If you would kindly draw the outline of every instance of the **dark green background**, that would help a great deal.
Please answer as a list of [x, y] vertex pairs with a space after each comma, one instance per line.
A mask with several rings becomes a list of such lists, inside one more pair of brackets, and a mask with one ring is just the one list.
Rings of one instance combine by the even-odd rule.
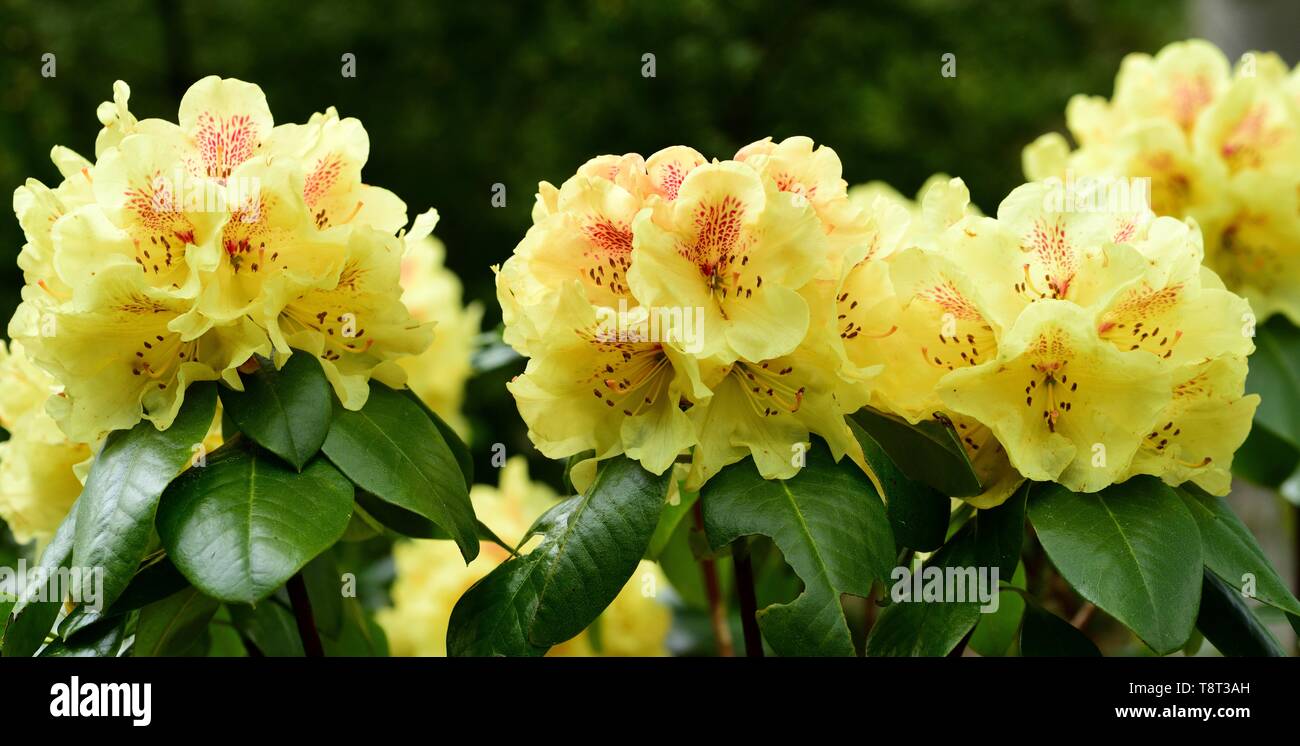
[[[816, 4], [774, 0], [727, 2], [597, 2], [275, 3], [256, 0], [192, 3], [134, 0], [101, 5], [45, 0], [0, 0], [0, 183], [9, 191], [29, 177], [56, 184], [59, 176], [46, 155], [58, 143], [90, 157], [99, 127], [94, 111], [118, 78], [130, 83], [135, 115], [173, 119], [187, 85], [208, 73], [240, 78], [262, 86], [278, 122], [301, 121], [329, 105], [364, 122], [373, 144], [365, 180], [394, 190], [416, 212], [435, 205], [443, 217], [436, 234], [448, 245], [448, 264], [464, 279], [468, 297], [485, 301], [489, 326], [498, 320], [489, 266], [506, 258], [528, 226], [535, 185], [542, 179], [558, 184], [593, 154], [635, 151], [646, 155], [671, 144], [691, 144], [709, 157], [728, 158], [738, 147], [765, 136], [807, 135], [839, 152], [850, 184], [882, 178], [909, 195], [934, 171], [965, 177], [977, 203], [989, 210], [1021, 180], [1019, 150], [1042, 131], [1061, 128], [1065, 103], [1074, 92], [1108, 94], [1121, 57], [1130, 51], [1152, 51], [1187, 34], [1182, 1], [1105, 2], [930, 0]], [[530, 452], [523, 427], [502, 384], [519, 366], [477, 378], [467, 403], [483, 468], [493, 442], [505, 442], [510, 453]], [[24, 240], [13, 216], [0, 219], [0, 314], [10, 315], [22, 281], [14, 260]], [[347, 51], [357, 55], [357, 78], [342, 78], [340, 57]], [[941, 54], [956, 54], [957, 78], [940, 77]], [[41, 55], [57, 55], [57, 78], [41, 77]], [[642, 54], [656, 54], [657, 78], [642, 78]], [[491, 206], [492, 184], [507, 185], [507, 207]]]

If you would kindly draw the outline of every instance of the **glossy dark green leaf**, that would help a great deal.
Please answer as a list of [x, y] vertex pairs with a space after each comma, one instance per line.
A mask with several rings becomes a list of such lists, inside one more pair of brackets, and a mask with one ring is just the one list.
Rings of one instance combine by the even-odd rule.
[[555, 644], [571, 638], [590, 625], [618, 594], [643, 557], [663, 506], [671, 471], [657, 477], [623, 456], [604, 463], [586, 494], [564, 501], [560, 509], [550, 511], [533, 527], [544, 535], [539, 545], [528, 554], [505, 561], [463, 595], [452, 612], [447, 641], [449, 654], [460, 656], [493, 655], [540, 655]]
[[1276, 489], [1300, 468], [1300, 450], [1284, 439], [1262, 426], [1254, 426], [1245, 441], [1233, 456], [1232, 467], [1233, 474], [1265, 487]]
[[116, 617], [102, 620], [79, 631], [66, 640], [54, 640], [40, 652], [39, 657], [114, 657], [118, 655], [125, 639], [126, 627], [129, 622], [129, 617]]
[[[6, 657], [31, 657], [42, 647], [58, 616], [63, 599], [49, 599], [37, 600], [36, 594], [41, 591], [36, 587], [27, 587], [25, 597], [17, 599], [9, 615], [0, 652]], [[76, 508], [75, 502], [72, 508], [41, 555], [38, 565], [47, 576], [58, 568], [67, 566], [71, 560], [75, 538]]]
[[271, 361], [263, 359], [257, 371], [241, 376], [245, 391], [241, 392], [225, 387], [221, 387], [220, 396], [224, 412], [240, 432], [300, 470], [319, 451], [330, 428], [332, 410], [330, 385], [318, 360], [311, 354], [300, 352], [289, 356], [282, 368], [277, 369]]
[[1055, 484], [1034, 486], [1029, 501], [1029, 516], [1040, 541], [1058, 571], [1079, 593], [1135, 632], [1146, 644], [1161, 655], [1179, 650], [1192, 633], [1199, 603], [1203, 560], [1201, 536], [1195, 519], [1177, 492], [1153, 477], [1137, 477], [1094, 494], [1079, 494]]
[[964, 525], [961, 532], [970, 532], [975, 565], [998, 567], [1000, 579], [1008, 579], [1012, 577], [1019, 562], [1025, 533], [1025, 520], [1030, 483], [1026, 482], [1009, 498], [1002, 504], [996, 507], [976, 511], [974, 517]]
[[189, 582], [165, 555], [142, 565], [128, 586], [109, 610], [109, 614], [125, 613], [164, 599], [178, 592], [188, 586]]
[[294, 616], [285, 603], [276, 598], [270, 598], [254, 606], [234, 604], [228, 606], [232, 620], [237, 630], [265, 657], [303, 657], [305, 653]]
[[[356, 498], [358, 506], [365, 515], [394, 532], [403, 536], [411, 538], [442, 540], [452, 540], [451, 535], [441, 527], [429, 519], [386, 502], [362, 490], [358, 490]], [[513, 553], [515, 547], [498, 536], [485, 524], [475, 518], [475, 532], [481, 541], [489, 541]]]
[[371, 615], [367, 613], [358, 599], [354, 598], [343, 599], [341, 626], [337, 634], [322, 634], [322, 641], [326, 657], [385, 657], [389, 655], [387, 640], [384, 631]]
[[479, 551], [476, 521], [462, 469], [439, 429], [418, 404], [403, 394], [373, 381], [367, 402], [360, 411], [346, 410], [336, 403], [333, 421], [323, 447], [324, 454], [358, 487], [386, 502], [432, 521], [453, 537], [467, 562], [473, 559]]
[[951, 652], [980, 620], [979, 606], [972, 603], [897, 602], [882, 610], [866, 641], [866, 655], [870, 657], [943, 657]]
[[1249, 371], [1245, 388], [1247, 393], [1260, 394], [1262, 402], [1255, 415], [1256, 425], [1264, 427], [1296, 448], [1300, 448], [1300, 330], [1279, 313], [1264, 324], [1256, 328], [1255, 351], [1250, 357]]
[[208, 597], [191, 587], [144, 607], [140, 611], [132, 653], [134, 657], [170, 657], [195, 654], [196, 648], [206, 649], [204, 634], [210, 621], [220, 605], [218, 601]]
[[314, 621], [322, 637], [337, 637], [341, 632], [344, 620], [343, 578], [332, 551], [327, 551], [309, 562], [302, 572], [312, 609]]
[[464, 476], [467, 488], [472, 487], [474, 474], [474, 464], [472, 454], [467, 444], [462, 440], [460, 436], [447, 422], [426, 404], [411, 389], [404, 389], [400, 391], [420, 407], [436, 426], [453, 454]]
[[898, 546], [923, 551], [933, 551], [943, 544], [946, 535], [950, 510], [949, 498], [928, 485], [908, 478], [896, 465], [875, 438], [854, 420], [849, 420], [850, 428], [861, 447], [866, 460], [879, 480], [884, 491], [887, 513]]
[[1101, 653], [1095, 644], [1085, 635], [1065, 620], [1034, 604], [1030, 604], [1025, 610], [1020, 640], [1021, 655], [1028, 657], [1101, 657]]
[[207, 631], [209, 643], [205, 656], [218, 658], [251, 657], [248, 648], [241, 636], [239, 631], [234, 626], [229, 607], [222, 604], [209, 623]]
[[299, 474], [275, 457], [239, 440], [213, 453], [205, 467], [190, 470], [168, 488], [159, 506], [157, 528], [171, 560], [192, 583], [209, 596], [223, 601], [253, 603], [271, 594], [309, 561], [340, 539], [350, 521], [353, 505], [353, 486], [324, 458], [313, 459]]
[[867, 597], [874, 581], [887, 579], [894, 561], [894, 540], [883, 503], [868, 477], [848, 459], [836, 463], [826, 445], [818, 439], [806, 455], [806, 465], [790, 480], [765, 480], [749, 458], [722, 470], [703, 487], [700, 498], [708, 542], [716, 551], [742, 536], [757, 534], [769, 536], [804, 583], [804, 592], [790, 604], [773, 604], [757, 612], [764, 639], [779, 655], [853, 656], [855, 651], [839, 597], [845, 593]]
[[890, 458], [909, 479], [929, 485], [948, 497], [978, 496], [982, 490], [979, 480], [953, 428], [937, 420], [925, 420], [915, 425], [910, 424], [900, 418], [868, 408], [863, 408], [849, 417], [870, 434]]
[[1224, 656], [1249, 657], [1285, 657], [1285, 653], [1276, 639], [1255, 615], [1240, 592], [1218, 577], [1211, 570], [1205, 569], [1200, 608], [1196, 627]]
[[215, 382], [192, 384], [185, 393], [185, 400], [173, 424], [166, 431], [158, 431], [149, 421], [142, 421], [129, 430], [112, 432], [95, 459], [76, 507], [77, 527], [71, 563], [77, 567], [103, 567], [103, 605], [111, 605], [131, 580], [148, 549], [160, 496], [168, 485], [191, 461], [213, 422], [217, 396]]
[[1179, 492], [1198, 524], [1202, 540], [1205, 566], [1234, 586], [1240, 588], [1248, 584], [1258, 600], [1292, 614], [1300, 614], [1300, 602], [1294, 597], [1249, 530], [1233, 512], [1225, 499], [1211, 495], [1189, 483], [1180, 488]]
[[110, 607], [96, 611], [84, 604], [76, 607], [59, 625], [59, 636], [66, 638], [80, 630], [103, 619], [123, 615], [163, 599], [188, 587], [189, 582], [164, 555], [147, 558], [120, 596]]
[[[995, 613], [981, 615], [969, 643], [971, 649], [985, 657], [995, 657], [1007, 655], [1017, 636], [1025, 610], [1025, 601], [1020, 592], [1008, 589], [1000, 591], [998, 609]], [[1023, 564], [1018, 566], [1008, 584], [1015, 588], [1025, 589], [1025, 573]], [[1009, 582], [1003, 579], [1004, 585]]]
[[[959, 600], [929, 601], [912, 598], [910, 593], [895, 597], [892, 583], [886, 583], [886, 591], [895, 602], [881, 612], [866, 642], [866, 654], [873, 657], [896, 656], [942, 657], [950, 654], [983, 617], [979, 600]], [[995, 508], [977, 511], [920, 569], [923, 585], [930, 567], [946, 572], [949, 567], [967, 572], [974, 570], [976, 584], [980, 582], [979, 573], [984, 572], [987, 593], [998, 594], [998, 610], [988, 609], [992, 615], [1001, 609], [1001, 594], [997, 589], [1003, 580], [1013, 579], [1024, 531], [1025, 491], [1023, 487], [1005, 503]], [[964, 580], [963, 593], [968, 598], [981, 590], [978, 586], [973, 589]], [[905, 582], [912, 578], [911, 573], [891, 580]], [[992, 572], [997, 569], [996, 584]]]

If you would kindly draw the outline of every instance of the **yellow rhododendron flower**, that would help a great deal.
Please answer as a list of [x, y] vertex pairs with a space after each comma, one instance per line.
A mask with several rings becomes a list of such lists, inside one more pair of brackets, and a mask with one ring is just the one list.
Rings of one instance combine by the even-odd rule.
[[1074, 151], [1060, 134], [1045, 134], [1024, 150], [1023, 163], [1029, 179], [1132, 178], [1149, 179], [1151, 208], [1160, 215], [1195, 219], [1205, 236], [1205, 261], [1233, 291], [1245, 297], [1261, 319], [1281, 312], [1300, 324], [1300, 196], [1300, 99], [1296, 95], [1298, 75], [1272, 53], [1248, 52], [1233, 68], [1217, 47], [1200, 40], [1173, 43], [1154, 56], [1129, 54], [1117, 75], [1113, 99], [1077, 95], [1066, 108], [1067, 125], [1078, 147]]
[[445, 247], [431, 236], [407, 241], [401, 264], [402, 301], [416, 322], [435, 324], [433, 342], [423, 353], [397, 360], [406, 373], [407, 384], [426, 405], [444, 419], [465, 439], [469, 434], [469, 426], [461, 412], [466, 382], [472, 374], [472, 355], [484, 311], [479, 303], [462, 305], [462, 286], [456, 275], [444, 266]]
[[370, 142], [355, 119], [340, 119], [332, 108], [303, 125], [275, 125], [261, 88], [242, 81], [209, 77], [196, 82], [180, 101], [178, 121], [139, 120], [129, 111], [129, 88], [121, 82], [97, 112], [102, 125], [93, 163], [59, 147], [51, 154], [65, 180], [54, 190], [31, 180], [15, 193], [14, 208], [28, 240], [19, 259], [27, 284], [9, 332], [64, 389], [48, 406], [62, 429], [73, 439], [88, 443], [147, 417], [160, 429], [170, 426], [190, 382], [219, 379], [239, 389], [238, 367], [254, 354], [275, 355], [280, 365], [294, 349], [318, 356], [345, 407], [363, 405], [371, 376], [395, 386], [405, 381], [397, 359], [422, 353], [430, 341], [430, 327], [413, 319], [399, 299], [406, 206], [391, 193], [360, 181]]
[[674, 202], [638, 215], [633, 228], [633, 262], [627, 278], [635, 297], [644, 305], [688, 309], [703, 313], [703, 353], [729, 362], [741, 358], [758, 361], [791, 353], [807, 333], [810, 314], [807, 302], [798, 292], [827, 262], [827, 242], [815, 211], [803, 196], [781, 191], [773, 181], [764, 181], [753, 168], [735, 161], [703, 165], [689, 172]]
[[[980, 509], [995, 506], [1011, 495], [1023, 478], [1058, 482], [1074, 490], [1095, 491], [1139, 473], [1158, 475], [1174, 485], [1190, 480], [1221, 495], [1227, 488], [1232, 454], [1245, 438], [1258, 397], [1242, 397], [1246, 357], [1252, 349], [1249, 305], [1202, 266], [1201, 235], [1194, 224], [1151, 215], [1140, 193], [1109, 192], [1106, 181], [1067, 187], [1059, 179], [1026, 184], [1007, 196], [993, 219], [969, 209], [968, 194], [959, 180], [932, 183], [919, 208], [876, 186], [870, 191], [872, 219], [883, 225], [881, 247], [848, 271], [838, 300], [846, 355], [855, 368], [876, 367], [867, 402], [913, 422], [932, 417], [952, 425], [986, 490], [967, 500]], [[909, 214], [891, 220], [880, 218], [901, 204]]]
[[9, 438], [0, 444], [0, 516], [9, 526], [18, 542], [25, 543], [33, 539], [49, 539], [66, 515], [83, 487], [73, 468], [92, 457], [92, 445], [69, 441], [43, 408], [46, 400], [56, 393], [56, 384], [52, 378], [28, 359], [20, 342], [13, 342], [7, 348], [0, 342], [0, 424], [9, 434]]
[[869, 252], [847, 271], [837, 299], [839, 332], [849, 367], [862, 373], [871, 372], [867, 385], [852, 379], [841, 384], [840, 398], [850, 410], [863, 403], [915, 423], [934, 418], [953, 428], [985, 489], [980, 495], [963, 498], [978, 508], [994, 507], [1007, 499], [1023, 481], [990, 429], [975, 419], [952, 412], [941, 400], [938, 383], [953, 370], [978, 364], [997, 355], [995, 328], [977, 301], [973, 284], [962, 269], [962, 258], [973, 252], [972, 243], [991, 240], [997, 235], [969, 202], [969, 192], [960, 180], [938, 175], [928, 179], [916, 203], [879, 182], [853, 188], [849, 196], [864, 206], [873, 225]]
[[[396, 578], [391, 590], [392, 606], [378, 611], [376, 618], [385, 630], [393, 656], [446, 656], [446, 630], [455, 604], [467, 589], [509, 557], [505, 549], [485, 541], [478, 557], [466, 567], [451, 541], [412, 540], [399, 542], [394, 548]], [[643, 561], [621, 593], [598, 619], [602, 655], [648, 656], [666, 654], [665, 641], [671, 622], [671, 611], [655, 596], [668, 585], [655, 564]], [[526, 461], [521, 457], [511, 457], [501, 471], [499, 487], [475, 485], [470, 492], [477, 517], [509, 544], [521, 538], [543, 512], [556, 503], [557, 497], [547, 486], [529, 480]], [[550, 655], [593, 655], [596, 648], [587, 632], [550, 650]]]
[[815, 149], [811, 138], [795, 136], [776, 144], [769, 138], [750, 144], [737, 153], [735, 160], [748, 163], [766, 178], [772, 180], [780, 191], [796, 194], [807, 200], [817, 213], [828, 241], [829, 260], [825, 265], [830, 279], [839, 279], [844, 261], [853, 262], [869, 249], [871, 225], [862, 204], [849, 199], [846, 182], [842, 179], [842, 166], [835, 152], [824, 145]]
[[[622, 315], [601, 313], [610, 310], [591, 305], [575, 281], [560, 295], [551, 334], [529, 361], [525, 371], [508, 385], [540, 451], [555, 459], [594, 449], [597, 459], [625, 453], [658, 475], [671, 466], [679, 454], [699, 440], [691, 416], [682, 410], [681, 401], [702, 402], [711, 394], [702, 381], [698, 361], [672, 344], [651, 340], [649, 309], [640, 306]], [[670, 321], [654, 322], [668, 330]]]
[[632, 262], [632, 221], [646, 205], [675, 200], [685, 176], [705, 160], [691, 148], [672, 147], [656, 153], [647, 160], [636, 154], [592, 158], [559, 188], [542, 181], [533, 212], [534, 225], [498, 273], [498, 296], [506, 327], [504, 341], [526, 356], [533, 342], [545, 336], [564, 285], [575, 279], [582, 284], [587, 299], [595, 305], [611, 307], [638, 305], [628, 286], [627, 274]]
[[774, 144], [769, 138], [744, 147], [733, 161], [710, 163], [688, 146], [670, 147], [644, 159], [634, 154], [593, 158], [559, 188], [541, 183], [533, 214], [534, 224], [496, 277], [507, 342], [531, 361], [509, 387], [540, 451], [555, 459], [593, 450], [598, 460], [624, 453], [659, 474], [694, 449], [691, 483], [698, 485], [727, 465], [752, 454], [763, 475], [789, 477], [798, 469], [798, 447], [815, 434], [827, 439], [837, 457], [854, 446], [842, 415], [861, 398], [861, 387], [843, 387], [845, 378], [861, 383], [871, 371], [847, 366], [833, 311], [844, 263], [870, 254], [876, 226], [863, 206], [850, 202], [835, 152], [799, 136]]
[[[1002, 201], [996, 218], [965, 218], [943, 236], [937, 249], [910, 248], [894, 256], [890, 274], [896, 288], [923, 306], [938, 297], [949, 311], [947, 334], [932, 316], [929, 327], [937, 344], [923, 348], [938, 369], [950, 368], [936, 383], [937, 392], [965, 440], [972, 425], [986, 426], [1020, 475], [1091, 493], [1140, 472], [1157, 475], [1176, 485], [1188, 479], [1220, 494], [1226, 491], [1232, 453], [1245, 438], [1258, 397], [1242, 397], [1246, 356], [1254, 349], [1247, 326], [1250, 308], [1244, 299], [1224, 289], [1212, 271], [1201, 267], [1202, 245], [1196, 226], [1169, 218], [1153, 218], [1144, 207], [1101, 202], [1103, 194], [1082, 193], [1077, 202], [1062, 202], [1062, 184], [1049, 181], [1023, 185]], [[915, 422], [927, 402], [908, 414]], [[967, 328], [955, 329], [958, 318], [967, 318]]]

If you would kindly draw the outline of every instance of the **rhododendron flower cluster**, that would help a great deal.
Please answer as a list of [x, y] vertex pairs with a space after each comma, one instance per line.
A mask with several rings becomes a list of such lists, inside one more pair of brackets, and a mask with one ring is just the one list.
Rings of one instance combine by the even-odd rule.
[[889, 292], [875, 313], [897, 325], [895, 333], [850, 350], [851, 355], [885, 367], [872, 392], [872, 403], [916, 421], [934, 413], [954, 424], [987, 490], [972, 502], [984, 508], [1007, 498], [1022, 478], [1057, 482], [1077, 491], [1093, 492], [1137, 474], [1157, 475], [1174, 485], [1191, 480], [1217, 495], [1228, 492], [1232, 454], [1247, 436], [1259, 396], [1243, 396], [1247, 356], [1253, 349], [1250, 309], [1245, 300], [1225, 289], [1213, 272], [1201, 266], [1202, 242], [1194, 224], [1152, 214], [1144, 205], [1114, 211], [1076, 212], [1056, 199], [1059, 183], [1039, 182], [1019, 186], [1000, 204], [996, 217], [982, 217], [967, 210], [967, 191], [958, 179], [926, 192], [923, 219], [940, 231], [888, 258]]
[[860, 373], [842, 364], [842, 338], [855, 335], [831, 314], [842, 266], [868, 252], [875, 226], [867, 212], [849, 201], [837, 156], [800, 136], [777, 144], [765, 140], [746, 147], [732, 161], [710, 162], [689, 147], [672, 147], [645, 158], [634, 154], [593, 158], [559, 188], [542, 183], [529, 232], [498, 274], [498, 293], [506, 323], [505, 340], [530, 358], [526, 371], [509, 384], [536, 445], [550, 457], [563, 457], [591, 450], [599, 458], [625, 453], [660, 474], [687, 451], [693, 451], [691, 481], [697, 485], [725, 466], [751, 455], [765, 477], [790, 477], [800, 466], [794, 446], [817, 433], [840, 455], [854, 447], [838, 398]]
[[[797, 136], [778, 144], [767, 140], [743, 148], [732, 161], [711, 162], [688, 148], [592, 159], [558, 189], [542, 183], [531, 229], [497, 276], [508, 341], [531, 360], [510, 388], [540, 450], [554, 458], [592, 451], [597, 459], [624, 453], [658, 474], [689, 453], [691, 486], [698, 486], [723, 467], [751, 455], [764, 478], [787, 478], [799, 470], [798, 447], [814, 434], [863, 463], [844, 417], [865, 404], [911, 421], [937, 418], [955, 430], [985, 489], [969, 499], [977, 508], [998, 505], [1026, 478], [1093, 492], [1137, 474], [1158, 475], [1174, 485], [1190, 480], [1215, 493], [1227, 492], [1232, 454], [1245, 438], [1258, 397], [1242, 395], [1247, 355], [1252, 351], [1250, 306], [1202, 265], [1202, 239], [1195, 222], [1153, 216], [1145, 201], [1085, 211], [1058, 195], [1056, 182], [1027, 183], [1009, 195], [992, 218], [979, 214], [960, 179], [931, 179], [919, 206], [876, 184], [847, 191], [834, 151]], [[694, 313], [697, 325], [677, 323]]]
[[405, 378], [397, 358], [420, 353], [430, 344], [432, 325], [416, 322], [401, 301], [400, 264], [407, 245], [427, 235], [437, 218], [432, 212], [418, 218], [408, 234], [398, 236], [407, 222], [406, 206], [394, 194], [360, 181], [370, 144], [361, 124], [330, 109], [304, 124], [275, 124], [258, 86], [211, 76], [195, 83], [181, 100], [178, 122], [136, 118], [128, 108], [129, 89], [121, 81], [114, 86], [114, 100], [99, 107], [100, 131], [93, 163], [61, 147], [52, 153], [64, 181], [52, 189], [32, 179], [15, 192], [14, 207], [28, 240], [18, 260], [28, 285], [8, 331], [60, 387], [47, 409], [70, 439], [87, 443], [146, 418], [162, 429], [172, 423], [190, 382], [221, 379], [240, 389], [238, 369], [257, 353], [282, 362], [296, 349], [318, 357], [344, 406], [355, 410], [365, 402], [370, 377], [398, 386]]
[[1024, 150], [1024, 168], [1030, 178], [1136, 177], [1150, 179], [1151, 205], [1158, 215], [1195, 218], [1204, 235], [1207, 265], [1220, 275], [1228, 287], [1248, 298], [1261, 320], [1279, 312], [1300, 324], [1300, 67], [1290, 71], [1276, 54], [1249, 52], [1233, 67], [1218, 48], [1202, 40], [1173, 43], [1155, 55], [1131, 54], [1122, 61], [1111, 99], [1080, 94], [1071, 99], [1066, 111], [1067, 125], [1078, 147], [1072, 151], [1061, 134], [1046, 134]]

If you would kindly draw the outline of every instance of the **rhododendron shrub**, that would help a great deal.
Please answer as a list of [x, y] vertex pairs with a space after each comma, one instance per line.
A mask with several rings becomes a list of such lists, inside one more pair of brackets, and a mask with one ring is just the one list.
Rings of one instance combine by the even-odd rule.
[[480, 553], [480, 528], [469, 497], [470, 465], [459, 408], [479, 315], [461, 308], [458, 282], [441, 268], [441, 249], [430, 236], [438, 215], [431, 210], [410, 221], [402, 199], [361, 179], [371, 144], [361, 123], [328, 109], [303, 124], [276, 124], [258, 86], [209, 76], [182, 97], [177, 122], [134, 117], [124, 82], [98, 111], [102, 127], [92, 161], [60, 147], [51, 154], [64, 179], [53, 189], [31, 179], [15, 192], [14, 207], [27, 239], [18, 260], [26, 282], [0, 368], [5, 393], [0, 419], [11, 435], [0, 471], [0, 513], [21, 539], [41, 539], [44, 569], [97, 572], [103, 587], [94, 599], [43, 593], [35, 586], [18, 598], [6, 627], [4, 655], [56, 654], [81, 648], [88, 639], [130, 639], [136, 656], [205, 652], [210, 619], [232, 624], [251, 641], [268, 611], [267, 597], [287, 594], [298, 617], [309, 618], [314, 601], [322, 624], [303, 635], [300, 653], [383, 653], [382, 637], [352, 595], [341, 604], [332, 547], [341, 540], [379, 531], [451, 538], [462, 567]]
[[[751, 582], [751, 547], [773, 547], [803, 582], [793, 600], [761, 608], [741, 590], [740, 607], [749, 654], [853, 655], [845, 595], [887, 602], [864, 643], [867, 655], [944, 655], [967, 643], [987, 656], [1008, 653], [1018, 630], [1043, 624], [1039, 616], [997, 616], [999, 584], [988, 597], [913, 594], [903, 578], [969, 571], [1023, 586], [1022, 556], [1048, 562], [1080, 599], [1107, 612], [1158, 654], [1182, 649], [1201, 622], [1221, 648], [1271, 650], [1277, 643], [1250, 624], [1226, 633], [1207, 618], [1201, 593], [1219, 595], [1244, 572], [1266, 579], [1258, 599], [1294, 615], [1300, 606], [1261, 554], [1226, 551], [1245, 532], [1222, 498], [1230, 490], [1234, 454], [1248, 436], [1261, 396], [1244, 391], [1253, 338], [1251, 303], [1207, 265], [1202, 227], [1193, 217], [1156, 215], [1142, 192], [1117, 194], [1104, 182], [1068, 186], [1051, 177], [1017, 187], [988, 216], [972, 206], [961, 179], [934, 177], [914, 203], [879, 183], [849, 190], [832, 149], [797, 137], [756, 142], [723, 162], [678, 145], [654, 154], [594, 157], [559, 187], [541, 183], [531, 228], [496, 276], [507, 341], [529, 362], [509, 386], [539, 451], [569, 461], [569, 475], [583, 494], [528, 532], [542, 543], [527, 556], [508, 559], [464, 594], [450, 617], [447, 649], [454, 654], [538, 655], [572, 637], [613, 599], [642, 556], [657, 557], [665, 532], [684, 537], [707, 577], [719, 559], [730, 560], [741, 583]], [[1096, 648], [1082, 635], [1059, 645]]]

